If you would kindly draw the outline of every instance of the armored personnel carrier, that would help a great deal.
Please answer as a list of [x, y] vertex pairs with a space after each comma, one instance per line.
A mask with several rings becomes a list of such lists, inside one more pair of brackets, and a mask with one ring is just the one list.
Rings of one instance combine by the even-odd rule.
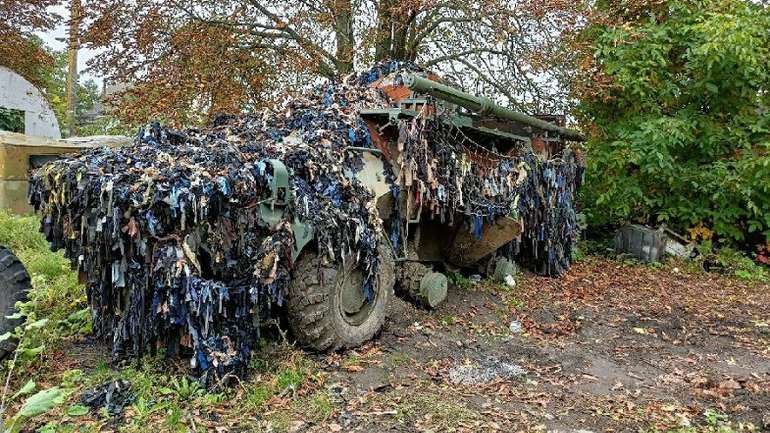
[[49, 163], [32, 173], [28, 200], [42, 216], [42, 230], [54, 249], [63, 249], [85, 282], [96, 335], [112, 341], [114, 356], [139, 356], [165, 346], [167, 354], [178, 354], [183, 346], [192, 347], [191, 367], [208, 379], [244, 369], [258, 336], [260, 318], [283, 313], [300, 346], [321, 351], [354, 347], [375, 336], [382, 326], [394, 291], [430, 309], [446, 298], [447, 272], [472, 267], [505, 274], [514, 260], [546, 275], [559, 276], [568, 266], [577, 229], [573, 199], [582, 177], [582, 166], [567, 142], [583, 140], [580, 134], [564, 127], [564, 118], [553, 116], [528, 116], [447, 85], [436, 76], [413, 65], [391, 62], [318, 88], [310, 97], [290, 100], [283, 107], [249, 116], [222, 116], [206, 129], [175, 130], [154, 124], [141, 131], [133, 146], [95, 149]]

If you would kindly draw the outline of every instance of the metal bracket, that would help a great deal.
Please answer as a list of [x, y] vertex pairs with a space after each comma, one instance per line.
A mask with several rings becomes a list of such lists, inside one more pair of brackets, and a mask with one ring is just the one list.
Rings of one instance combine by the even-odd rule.
[[[289, 202], [294, 199], [294, 195], [290, 187], [288, 170], [282, 161], [275, 159], [265, 159], [260, 164], [270, 165], [273, 170], [272, 178], [269, 184], [270, 188], [270, 196], [259, 202], [260, 212], [261, 219], [272, 229], [276, 229], [278, 225], [282, 222], [285, 216], [285, 209]], [[291, 225], [294, 238], [292, 255], [293, 259], [297, 258], [304, 247], [314, 239], [314, 228], [309, 224], [304, 223], [295, 217]]]

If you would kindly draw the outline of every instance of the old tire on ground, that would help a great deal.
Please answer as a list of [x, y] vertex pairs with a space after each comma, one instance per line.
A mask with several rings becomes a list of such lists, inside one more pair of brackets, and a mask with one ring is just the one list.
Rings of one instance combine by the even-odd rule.
[[[26, 301], [27, 293], [30, 287], [30, 278], [26, 270], [23, 265], [13, 253], [7, 248], [0, 246], [0, 334], [4, 334], [11, 331], [21, 323], [22, 319], [9, 319], [5, 317], [16, 313], [15, 305], [17, 301]], [[0, 343], [0, 359], [4, 359], [14, 351], [16, 346], [16, 341], [7, 340]]]
[[292, 280], [288, 287], [287, 312], [289, 326], [301, 347], [317, 351], [325, 351], [356, 347], [375, 336], [381, 329], [386, 316], [386, 310], [393, 293], [394, 278], [394, 262], [390, 247], [381, 241], [378, 249], [380, 257], [374, 300], [367, 303], [362, 293], [363, 273], [360, 267], [354, 267], [350, 259], [345, 266], [324, 263], [323, 258], [311, 251], [304, 252], [297, 262]]

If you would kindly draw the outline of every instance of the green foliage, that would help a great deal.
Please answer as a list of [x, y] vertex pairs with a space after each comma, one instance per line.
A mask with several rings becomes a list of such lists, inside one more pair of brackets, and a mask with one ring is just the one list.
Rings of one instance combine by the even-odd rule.
[[[701, 425], [684, 427], [666, 431], [666, 433], [727, 433], [750, 432], [758, 431], [755, 426], [750, 424], [734, 423], [730, 421], [728, 416], [713, 409], [707, 409], [703, 415], [703, 421]], [[656, 429], [651, 429], [648, 433], [656, 433], [660, 431]]]
[[[33, 363], [38, 362], [47, 349], [60, 343], [63, 337], [90, 332], [90, 316], [83, 287], [78, 283], [76, 274], [70, 270], [69, 261], [60, 253], [52, 253], [38, 229], [39, 222], [36, 217], [16, 217], [0, 209], [0, 244], [10, 247], [24, 264], [32, 278], [32, 288], [28, 294], [28, 301], [18, 305], [20, 311], [11, 317], [26, 317], [25, 322], [13, 331], [0, 336], [0, 340], [14, 338], [18, 343], [14, 356], [8, 361], [4, 380], [18, 375]], [[61, 387], [55, 387], [40, 391], [28, 398], [18, 412], [5, 423], [5, 432], [17, 432], [28, 419], [49, 411], [63, 402], [66, 396], [66, 390], [75, 385], [76, 378], [67, 376]], [[35, 381], [29, 379], [8, 401], [32, 393], [36, 387]], [[69, 408], [75, 412], [79, 409]]]
[[17, 362], [25, 363], [33, 361], [49, 346], [58, 344], [63, 337], [83, 334], [91, 331], [90, 311], [87, 307], [84, 287], [78, 283], [77, 274], [71, 270], [69, 261], [60, 253], [54, 253], [49, 250], [48, 244], [38, 230], [39, 220], [33, 216], [19, 217], [11, 215], [6, 211], [0, 209], [0, 243], [10, 248], [24, 264], [32, 279], [32, 288], [28, 294], [28, 301], [19, 305], [19, 317], [26, 317], [26, 323], [11, 334], [20, 341], [17, 350], [19, 354]]
[[507, 301], [507, 304], [514, 308], [515, 309], [521, 311], [525, 309], [525, 305], [523, 301], [515, 296], [511, 295]]
[[245, 401], [245, 405], [247, 409], [252, 411], [261, 409], [264, 404], [273, 396], [273, 392], [268, 385], [259, 383], [261, 384], [252, 384], [247, 390]]
[[284, 390], [289, 389], [296, 390], [302, 383], [305, 376], [305, 372], [301, 368], [297, 367], [288, 367], [279, 372], [277, 379], [277, 386], [279, 390]]
[[[67, 51], [49, 51], [50, 55], [54, 58], [55, 62], [53, 66], [44, 70], [42, 76], [43, 80], [42, 89], [65, 135], [70, 135], [71, 126], [67, 124], [66, 114], [67, 104], [66, 92], [67, 60]], [[75, 109], [76, 127], [80, 128], [80, 120], [84, 114], [93, 109], [101, 97], [100, 89], [94, 81], [88, 80], [82, 82], [78, 80], [75, 90], [77, 101]]]
[[188, 380], [185, 376], [180, 379], [173, 378], [170, 383], [172, 391], [179, 399], [184, 400], [190, 399], [205, 394], [205, 389], [197, 382]]
[[137, 127], [125, 124], [116, 118], [109, 115], [101, 115], [91, 122], [79, 124], [77, 132], [80, 136], [103, 135], [120, 135], [131, 136], [136, 135]]
[[3, 433], [15, 433], [20, 431], [27, 420], [45, 413], [64, 402], [66, 395], [65, 391], [58, 387], [53, 387], [48, 389], [42, 390], [26, 399], [16, 414], [4, 421]]
[[334, 411], [334, 405], [327, 393], [318, 391], [312, 397], [310, 402], [311, 409], [310, 414], [316, 423], [321, 423], [327, 421], [332, 415]]
[[652, 223], [666, 223], [674, 229], [682, 230], [702, 222], [721, 237], [740, 242], [752, 234], [770, 236], [770, 153], [770, 50], [766, 35], [770, 24], [770, 8], [746, 0], [673, 0], [658, 15], [622, 26], [592, 26], [584, 34], [593, 44], [595, 58], [603, 74], [612, 80], [609, 89], [581, 102], [582, 113], [601, 130], [587, 145], [587, 187], [583, 190], [588, 219], [594, 224], [612, 224], [633, 220]]
[[448, 275], [448, 279], [451, 284], [458, 288], [463, 289], [468, 289], [473, 285], [470, 279], [458, 272], [449, 272]]
[[25, 133], [25, 128], [24, 111], [7, 108], [0, 106], [0, 130], [21, 133]]
[[724, 273], [744, 280], [762, 283], [770, 282], [770, 272], [766, 266], [760, 265], [743, 253], [728, 247], [719, 248], [715, 253], [712, 241], [708, 240], [698, 244], [696, 248], [699, 254], [698, 259], [701, 264], [706, 264]]

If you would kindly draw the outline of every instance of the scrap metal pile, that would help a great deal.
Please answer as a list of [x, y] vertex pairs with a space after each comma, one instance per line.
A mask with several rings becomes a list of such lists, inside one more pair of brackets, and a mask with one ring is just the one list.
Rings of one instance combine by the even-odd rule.
[[[365, 275], [362, 291], [371, 298], [379, 264], [377, 243], [386, 237], [398, 244], [397, 231], [382, 237], [383, 225], [368, 189], [350, 174], [360, 169], [361, 155], [345, 150], [351, 147], [372, 147], [372, 136], [357, 112], [363, 108], [388, 107], [387, 95], [367, 85], [381, 77], [420, 69], [394, 62], [385, 63], [339, 82], [322, 85], [310, 97], [291, 100], [278, 110], [267, 110], [256, 116], [222, 116], [207, 128], [178, 131], [154, 124], [140, 131], [133, 146], [95, 149], [47, 164], [32, 176], [29, 199], [43, 216], [42, 230], [54, 249], [60, 249], [87, 278], [86, 287], [97, 336], [111, 339], [116, 357], [140, 357], [161, 345], [188, 339], [195, 352], [190, 365], [203, 381], [244, 372], [259, 334], [259, 321], [270, 313], [270, 305], [281, 305], [292, 273], [294, 241], [291, 225], [296, 219], [313, 227], [318, 252], [331, 262], [354, 259], [363, 265]], [[582, 171], [569, 152], [560, 161], [540, 162], [529, 149], [521, 156], [502, 158], [493, 170], [482, 170], [463, 156], [464, 146], [435, 121], [418, 120], [401, 123], [404, 161], [410, 161], [417, 181], [409, 192], [425, 203], [432, 202], [435, 216], [442, 219], [463, 218], [472, 231], [502, 215], [516, 214], [524, 220], [523, 259], [546, 262], [550, 274], [556, 275], [568, 266], [571, 246], [577, 232], [573, 199]], [[293, 196], [281, 222], [267, 221], [260, 212], [260, 203], [269, 195], [275, 169], [267, 159], [281, 160], [288, 169]], [[392, 191], [399, 194], [400, 173], [391, 173]]]

